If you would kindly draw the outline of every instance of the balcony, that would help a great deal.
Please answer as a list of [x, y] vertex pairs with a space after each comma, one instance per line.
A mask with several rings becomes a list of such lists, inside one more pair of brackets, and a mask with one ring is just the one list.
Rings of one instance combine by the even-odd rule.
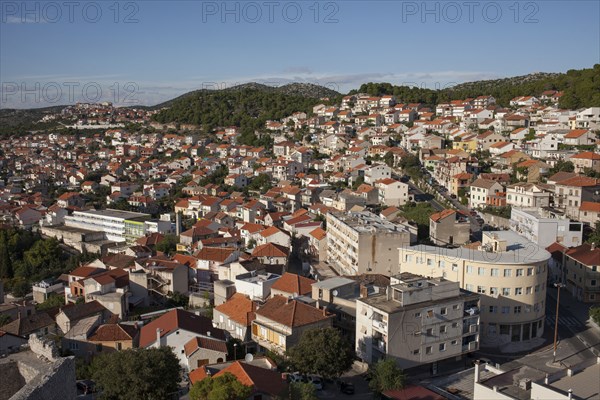
[[467, 344], [462, 346], [462, 351], [465, 352], [470, 352], [475, 351], [479, 349], [479, 342], [477, 341], [472, 341]]
[[381, 320], [373, 320], [373, 327], [374, 327], [380, 330], [385, 331], [387, 330], [387, 323]]

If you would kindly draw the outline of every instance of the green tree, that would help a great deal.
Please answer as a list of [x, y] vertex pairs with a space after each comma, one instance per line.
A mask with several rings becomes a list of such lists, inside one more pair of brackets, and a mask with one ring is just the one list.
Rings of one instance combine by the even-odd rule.
[[9, 279], [13, 277], [14, 273], [9, 251], [9, 247], [7, 233], [3, 229], [0, 233], [0, 279]]
[[40, 311], [62, 306], [65, 304], [65, 300], [63, 296], [57, 295], [50, 295], [47, 300], [42, 303], [36, 305], [36, 310]]
[[289, 398], [292, 400], [317, 400], [318, 398], [316, 394], [316, 390], [314, 385], [310, 383], [294, 382], [289, 385]]
[[12, 284], [12, 288], [11, 291], [13, 295], [14, 296], [18, 298], [24, 298], [30, 291], [32, 287], [24, 278], [18, 277], [20, 278], [15, 278]]
[[179, 242], [179, 238], [176, 235], [166, 234], [161, 241], [156, 244], [156, 250], [170, 255], [174, 254], [176, 250], [176, 246]]
[[596, 221], [594, 226], [594, 230], [591, 233], [587, 240], [588, 243], [594, 243], [598, 246], [600, 246], [600, 221]]
[[136, 399], [159, 400], [166, 399], [178, 390], [178, 384], [180, 377], [180, 367], [178, 359], [169, 347], [146, 349], [133, 349], [117, 352], [106, 353], [94, 358], [91, 365], [92, 377], [96, 382], [103, 394], [103, 398], [111, 400], [126, 399]]
[[0, 327], [7, 324], [7, 323], [11, 322], [11, 317], [7, 314], [0, 314]]
[[398, 367], [393, 359], [381, 359], [375, 364], [371, 366], [369, 373], [371, 379], [369, 383], [369, 387], [375, 394], [380, 394], [387, 390], [401, 389], [404, 385], [405, 377], [402, 370]]
[[252, 386], [247, 386], [240, 383], [234, 375], [228, 372], [213, 378], [206, 378], [194, 384], [189, 393], [190, 400], [233, 400], [246, 399], [252, 394], [253, 390]]
[[383, 159], [386, 165], [393, 169], [394, 166], [394, 154], [390, 151], [389, 151], [384, 155]]
[[340, 375], [351, 368], [354, 358], [354, 353], [351, 345], [340, 333], [336, 328], [320, 328], [310, 330], [303, 333], [297, 345], [288, 351], [289, 360], [294, 369], [304, 374], [315, 374], [330, 379], [339, 377]]

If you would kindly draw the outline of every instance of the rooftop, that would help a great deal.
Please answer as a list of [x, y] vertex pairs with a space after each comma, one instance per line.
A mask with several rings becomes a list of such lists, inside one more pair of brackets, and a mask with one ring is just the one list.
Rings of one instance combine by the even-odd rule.
[[368, 211], [362, 211], [358, 212], [349, 212], [345, 213], [337, 212], [329, 213], [333, 216], [344, 223], [351, 228], [360, 233], [365, 233], [386, 232], [390, 233], [395, 232], [405, 232], [406, 230], [402, 226], [394, 224]]
[[134, 212], [120, 210], [110, 209], [106, 209], [102, 210], [95, 210], [75, 211], [74, 214], [83, 215], [95, 215], [108, 218], [120, 219], [127, 220], [146, 219], [150, 219], [151, 215], [149, 214]]

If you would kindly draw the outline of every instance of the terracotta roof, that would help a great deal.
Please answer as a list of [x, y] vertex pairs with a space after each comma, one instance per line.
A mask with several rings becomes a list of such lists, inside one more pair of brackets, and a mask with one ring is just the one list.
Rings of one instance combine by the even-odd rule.
[[548, 181], [554, 182], [558, 183], [564, 180], [578, 176], [576, 173], [570, 172], [566, 172], [562, 171], [556, 173], [548, 178]]
[[221, 262], [221, 263], [231, 256], [232, 253], [236, 251], [236, 249], [232, 248], [215, 247], [211, 247], [205, 246], [201, 250], [194, 254], [194, 258], [195, 257], [201, 260], [205, 260]]
[[596, 248], [592, 250], [591, 245], [587, 243], [585, 243], [577, 247], [572, 248], [566, 251], [566, 255], [583, 264], [590, 266], [596, 266], [600, 265], [600, 247], [596, 247]]
[[42, 328], [54, 325], [54, 321], [46, 312], [40, 312], [29, 316], [19, 318], [2, 326], [2, 330], [7, 333], [19, 336], [25, 336]]
[[562, 180], [556, 183], [556, 185], [570, 186], [579, 187], [586, 187], [600, 185], [600, 180], [599, 180], [585, 176], [575, 176], [575, 177]]
[[269, 319], [274, 322], [292, 328], [311, 324], [328, 319], [332, 318], [333, 316], [323, 311], [302, 302], [291, 300], [283, 296], [278, 295], [271, 298], [261, 307], [256, 312], [256, 314]]
[[580, 159], [599, 160], [600, 160], [600, 154], [589, 151], [585, 151], [585, 152], [580, 153], [573, 156], [570, 158]]
[[600, 212], [600, 203], [595, 202], [583, 201], [579, 209], [582, 211]]
[[228, 353], [226, 342], [221, 340], [198, 337], [193, 338], [184, 345], [185, 354], [189, 357], [192, 354], [197, 350], [201, 348], [215, 351], [224, 353]]
[[446, 209], [436, 213], [432, 214], [430, 217], [431, 221], [438, 222], [450, 216], [455, 216], [456, 212], [455, 210], [450, 209]]
[[567, 134], [563, 137], [566, 138], [578, 138], [582, 136], [588, 132], [588, 130], [586, 129], [575, 129], [577, 130], [572, 130]]
[[242, 293], [235, 293], [231, 298], [224, 303], [215, 307], [216, 310], [227, 316], [232, 320], [244, 326], [250, 326], [251, 322], [255, 319], [256, 304], [252, 300]]
[[61, 312], [71, 321], [71, 325], [75, 321], [79, 320], [83, 318], [97, 314], [108, 310], [96, 300], [87, 303], [73, 304], [67, 305], [61, 308]]
[[84, 266], [80, 266], [69, 273], [69, 275], [75, 276], [81, 278], [89, 277], [93, 275], [101, 273], [106, 271], [105, 269], [93, 267]]
[[471, 182], [471, 187], [476, 187], [490, 189], [493, 185], [498, 183], [496, 181], [479, 178], [472, 183]]
[[284, 275], [273, 284], [272, 289], [278, 290], [287, 293], [292, 294], [307, 295], [312, 292], [312, 286], [316, 281], [299, 275], [286, 272]]
[[289, 249], [287, 247], [283, 246], [273, 243], [265, 243], [267, 244], [260, 245], [254, 248], [252, 252], [252, 257], [288, 257], [289, 253]]
[[326, 231], [320, 227], [319, 227], [310, 232], [309, 234], [313, 237], [318, 240], [321, 240], [325, 238], [326, 236]]
[[140, 337], [139, 348], [147, 347], [156, 341], [156, 330], [161, 328], [161, 337], [179, 329], [191, 332], [200, 335], [209, 336], [208, 331], [211, 337], [222, 340], [226, 338], [224, 331], [218, 328], [214, 328], [212, 324], [212, 320], [206, 317], [197, 315], [180, 309], [175, 309], [162, 315], [148, 324], [142, 327]]
[[282, 232], [281, 230], [276, 227], [272, 226], [262, 231], [261, 230], [260, 234], [262, 237], [266, 237], [265, 238], [278, 233]]
[[135, 326], [131, 325], [117, 324], [105, 324], [98, 327], [96, 331], [88, 340], [92, 342], [117, 341], [126, 341], [133, 340], [138, 333], [138, 331]]

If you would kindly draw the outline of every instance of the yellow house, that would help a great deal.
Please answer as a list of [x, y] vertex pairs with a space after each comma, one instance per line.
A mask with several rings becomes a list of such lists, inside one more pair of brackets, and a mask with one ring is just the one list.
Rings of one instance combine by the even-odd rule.
[[465, 133], [454, 138], [453, 145], [453, 149], [458, 149], [463, 150], [467, 152], [472, 153], [476, 152], [477, 148], [477, 135], [473, 134]]

